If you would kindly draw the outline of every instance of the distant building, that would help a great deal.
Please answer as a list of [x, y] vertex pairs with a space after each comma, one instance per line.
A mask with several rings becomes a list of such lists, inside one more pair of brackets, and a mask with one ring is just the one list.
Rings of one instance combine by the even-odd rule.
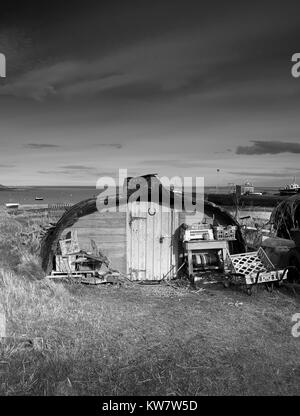
[[252, 194], [254, 193], [254, 185], [248, 181], [246, 181], [244, 185], [242, 187], [242, 194], [247, 194], [245, 195]]

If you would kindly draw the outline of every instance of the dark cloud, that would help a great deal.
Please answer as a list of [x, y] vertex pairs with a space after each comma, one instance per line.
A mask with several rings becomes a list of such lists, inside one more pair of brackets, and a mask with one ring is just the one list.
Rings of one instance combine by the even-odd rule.
[[273, 141], [262, 141], [252, 140], [253, 145], [249, 146], [238, 146], [236, 150], [236, 154], [250, 155], [254, 155], [273, 154], [273, 155], [283, 153], [289, 153], [300, 154], [300, 143], [291, 142]]
[[143, 161], [142, 165], [145, 165], [151, 167], [160, 167], [165, 166], [181, 168], [193, 167], [199, 166], [199, 162], [195, 161], [178, 160], [174, 160], [162, 159], [160, 160], [147, 160]]
[[232, 152], [232, 149], [225, 149], [227, 150], [220, 151], [216, 151], [213, 153], [218, 154], [223, 154]]
[[123, 85], [114, 86], [106, 90], [102, 93], [104, 97], [115, 99], [126, 100], [150, 100], [168, 98], [172, 96], [178, 95], [179, 91], [165, 91], [159, 83], [147, 80], [145, 81], [139, 81], [127, 83]]
[[[291, 56], [299, 47], [299, 15], [289, 2], [283, 5], [262, 0], [258, 2], [223, 1], [205, 2], [174, 0], [154, 1], [103, 1], [89, 0], [86, 5], [78, 0], [72, 1], [72, 5], [56, 0], [39, 3], [29, 0], [18, 6], [16, 0], [1, 5], [0, 24], [0, 44], [8, 59], [8, 78], [0, 81], [1, 120], [5, 135], [10, 127], [7, 143], [14, 150], [24, 146], [24, 140], [33, 142], [25, 146], [28, 159], [26, 170], [37, 169], [34, 158], [44, 156], [41, 173], [57, 175], [61, 174], [66, 181], [80, 175], [89, 179], [97, 172], [99, 153], [122, 154], [123, 164], [138, 165], [142, 170], [170, 167], [170, 171], [188, 168], [198, 173], [204, 165], [214, 170], [216, 161], [210, 159], [214, 153], [220, 153], [221, 163], [230, 153], [229, 146], [238, 154], [279, 154], [276, 163], [280, 161], [282, 152], [299, 153], [296, 142], [288, 151], [286, 142], [278, 147], [259, 139], [281, 140], [297, 140], [299, 129], [297, 114], [300, 102], [300, 83], [291, 76]], [[276, 169], [275, 158], [266, 158], [261, 170]], [[39, 142], [59, 143], [65, 157], [58, 162], [55, 149], [60, 146]], [[166, 137], [170, 146], [153, 146], [147, 156], [152, 138], [162, 144]], [[245, 171], [254, 169], [253, 158], [249, 157], [243, 167]], [[119, 161], [103, 159], [111, 170]], [[233, 168], [228, 160], [221, 169]], [[192, 149], [191, 159], [187, 158], [186, 149]], [[252, 138], [258, 141], [248, 142], [250, 129]], [[89, 168], [86, 164], [95, 165], [95, 169]], [[136, 143], [136, 152], [131, 151]]]
[[165, 167], [165, 166], [177, 168], [197, 168], [202, 169], [200, 168], [204, 166], [208, 166], [212, 165], [209, 162], [200, 160], [188, 160], [184, 159], [180, 160], [174, 159], [155, 159], [151, 160], [144, 160], [141, 165], [145, 165], [151, 167]]
[[[119, 173], [118, 170], [113, 170], [115, 171], [98, 171], [97, 173], [97, 177], [99, 178], [108, 177], [116, 179], [119, 177]], [[129, 177], [135, 176], [139, 176], [139, 173], [133, 171], [131, 171], [127, 173]]]
[[[117, 170], [113, 171], [97, 171], [97, 169], [96, 168], [83, 165], [65, 165], [67, 166], [62, 166], [57, 169], [56, 171], [55, 169], [49, 170], [40, 170], [36, 172], [45, 175], [49, 174], [52, 175], [61, 175], [59, 174], [65, 175], [84, 176], [103, 177], [105, 176], [114, 178], [118, 177], [118, 172]], [[138, 174], [132, 174], [133, 176]]]
[[115, 143], [110, 143], [112, 144], [106, 143], [97, 143], [96, 146], [99, 147], [109, 147], [113, 148], [120, 149], [123, 147], [121, 144]]
[[[72, 0], [72, 8], [69, 4], [57, 0], [47, 1], [41, 4], [35, 0], [29, 0], [24, 3], [10, 0], [9, 4], [3, 3], [1, 7], [0, 22], [1, 26], [18, 26], [23, 28], [32, 36], [38, 36], [39, 40], [36, 44], [40, 55], [48, 57], [53, 53], [57, 56], [65, 55], [65, 50], [69, 51], [68, 55], [75, 54], [84, 57], [88, 55], [110, 53], [136, 41], [146, 39], [176, 30], [181, 30], [187, 27], [198, 25], [210, 16], [215, 16], [215, 8], [208, 10], [203, 4], [200, 8], [197, 2], [191, 1], [187, 8], [178, 0], [151, 1], [151, 2], [131, 0], [130, 2], [89, 0], [86, 6], [79, 0]], [[220, 3], [218, 9], [221, 13], [227, 10], [230, 6]], [[92, 46], [96, 46], [95, 50], [91, 52]]]
[[88, 176], [97, 176], [95, 172], [87, 170], [83, 170], [65, 169], [58, 169], [56, 170], [41, 170], [37, 171], [37, 173], [45, 175], [67, 175], [76, 177], [80, 177], [80, 178]]
[[69, 170], [86, 171], [90, 171], [95, 170], [95, 168], [83, 165], [69, 165], [65, 166], [60, 167], [65, 170]]
[[[88, 9], [79, 1], [72, 2], [72, 8], [62, 4], [56, 6], [54, 1], [40, 7], [29, 1], [24, 9], [19, 7], [18, 17], [11, 6], [4, 5], [2, 12], [8, 22], [12, 19], [25, 29], [39, 26], [32, 35], [41, 48], [36, 53], [36, 65], [8, 82], [0, 90], [0, 95], [32, 98], [41, 101], [60, 97], [69, 98], [95, 95], [115, 100], [163, 100], [195, 94], [204, 94], [226, 89], [226, 97], [239, 93], [242, 84], [245, 97], [263, 91], [266, 97], [268, 91], [261, 86], [275, 77], [280, 78], [276, 85], [283, 85], [287, 77], [288, 51], [294, 52], [297, 45], [298, 22], [292, 8], [283, 8], [273, 4], [271, 10], [267, 2], [263, 1], [258, 4], [240, 4], [236, 2], [199, 5], [199, 2], [189, 2], [185, 7], [180, 0], [166, 0], [162, 2], [142, 2], [132, 1], [127, 4], [119, 2], [117, 7], [109, 2], [90, 1]], [[256, 81], [257, 85], [245, 85], [249, 81]], [[57, 20], [57, 6], [61, 17]]]
[[37, 173], [45, 175], [51, 174], [55, 174], [55, 175], [59, 173], [62, 173], [58, 170], [38, 170]]
[[16, 165], [10, 164], [0, 164], [0, 168], [12, 168], [16, 167]]
[[59, 145], [43, 143], [29, 143], [24, 146], [25, 147], [31, 149], [45, 149], [56, 148], [60, 147]]

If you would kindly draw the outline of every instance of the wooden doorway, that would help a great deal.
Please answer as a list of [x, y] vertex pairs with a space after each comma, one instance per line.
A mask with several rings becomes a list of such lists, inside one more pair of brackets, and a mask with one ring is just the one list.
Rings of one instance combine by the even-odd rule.
[[164, 278], [170, 270], [175, 261], [173, 245], [173, 236], [175, 228], [175, 215], [174, 211], [164, 208], [157, 204], [146, 202], [133, 202], [128, 203], [127, 218], [127, 271], [132, 280], [160, 280]]

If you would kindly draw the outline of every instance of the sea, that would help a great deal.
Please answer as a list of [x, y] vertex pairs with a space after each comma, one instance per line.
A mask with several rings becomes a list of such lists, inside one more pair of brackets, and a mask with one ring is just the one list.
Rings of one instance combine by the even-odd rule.
[[[49, 187], [28, 187], [8, 189], [0, 189], [0, 207], [8, 203], [19, 203], [20, 205], [43, 204], [74, 204], [79, 202], [99, 195], [99, 190], [92, 186], [54, 187], [47, 186]], [[230, 192], [230, 187], [223, 187], [209, 186], [205, 188], [205, 193], [223, 193], [225, 194]], [[268, 195], [270, 195], [278, 193], [278, 188], [264, 187], [256, 187], [254, 192], [262, 192]], [[42, 201], [36, 201], [35, 197], [42, 198]]]
[[[8, 203], [19, 203], [20, 205], [57, 204], [74, 204], [83, 200], [91, 198], [100, 192], [94, 187], [25, 187], [23, 188], [19, 188], [0, 190], [0, 207]], [[38, 198], [43, 198], [39, 201], [35, 200], [36, 196]]]

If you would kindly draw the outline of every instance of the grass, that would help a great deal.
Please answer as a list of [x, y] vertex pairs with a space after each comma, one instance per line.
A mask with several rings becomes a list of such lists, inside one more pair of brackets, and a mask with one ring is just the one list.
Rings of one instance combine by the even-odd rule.
[[[299, 363], [300, 339], [291, 337], [292, 314], [299, 312], [299, 299], [282, 290], [271, 293], [260, 290], [250, 298], [239, 290], [225, 289], [218, 285], [205, 286], [205, 290], [192, 290], [185, 286], [176, 288], [165, 285], [154, 286], [128, 285], [120, 288], [112, 286], [90, 287], [73, 285], [65, 286], [40, 279], [37, 270], [31, 278], [21, 271], [22, 262], [37, 262], [36, 256], [28, 246], [30, 257], [23, 256], [12, 246], [12, 256], [7, 259], [3, 250], [1, 256], [5, 264], [0, 272], [0, 302], [6, 311], [9, 340], [0, 346], [0, 395], [202, 395], [263, 394], [272, 395], [285, 394], [296, 395], [300, 393], [300, 367]], [[35, 347], [19, 340], [37, 339], [40, 343]], [[19, 227], [6, 218], [5, 227]]]

